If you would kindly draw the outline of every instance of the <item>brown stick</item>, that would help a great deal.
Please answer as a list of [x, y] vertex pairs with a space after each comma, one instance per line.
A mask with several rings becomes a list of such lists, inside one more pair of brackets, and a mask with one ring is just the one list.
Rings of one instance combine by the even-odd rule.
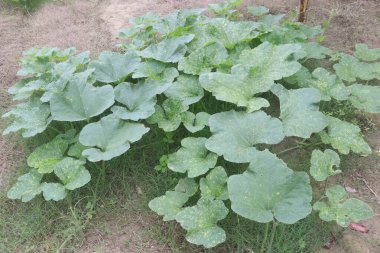
[[305, 22], [306, 18], [306, 13], [308, 6], [308, 0], [300, 0], [299, 9], [298, 21], [301, 22]]

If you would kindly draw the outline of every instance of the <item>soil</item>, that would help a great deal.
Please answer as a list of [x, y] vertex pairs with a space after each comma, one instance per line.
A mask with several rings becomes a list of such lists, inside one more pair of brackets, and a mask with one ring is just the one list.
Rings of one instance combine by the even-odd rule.
[[[43, 46], [64, 48], [74, 46], [80, 51], [85, 50], [90, 50], [93, 56], [106, 49], [110, 50], [115, 48], [117, 32], [120, 28], [128, 26], [128, 19], [141, 15], [149, 11], [153, 11], [165, 14], [179, 8], [202, 7], [215, 0], [96, 0], [79, 0], [67, 2], [58, 1], [45, 5], [37, 11], [29, 15], [25, 15], [0, 1], [0, 113], [4, 112], [13, 104], [5, 90], [17, 80], [18, 60], [21, 56], [22, 51], [30, 47]], [[380, 0], [312, 0], [307, 15], [307, 23], [318, 24], [326, 20], [332, 15], [330, 28], [326, 34], [327, 38], [325, 44], [329, 47], [351, 53], [356, 43], [367, 43], [371, 48], [380, 46]], [[380, 157], [374, 155], [366, 158], [356, 157], [347, 161], [351, 169], [345, 173], [344, 183], [358, 191], [352, 195], [370, 202], [376, 213], [374, 218], [363, 223], [371, 230], [367, 235], [348, 230], [344, 232], [341, 240], [331, 249], [325, 252], [366, 253], [373, 253], [380, 252], [380, 201], [376, 195], [380, 197]], [[147, 240], [142, 231], [149, 227], [149, 221], [131, 218], [128, 224], [116, 217], [112, 217], [102, 222], [109, 228], [101, 231], [94, 227], [89, 230], [83, 243], [80, 248], [80, 252], [170, 252], [167, 248], [158, 242]], [[0, 136], [0, 187], [6, 184], [4, 178], [24, 162], [22, 145], [13, 138], [11, 141]], [[289, 13], [297, 7], [299, 0], [247, 0], [245, 4], [265, 4], [273, 12]], [[372, 117], [378, 128], [367, 134], [367, 138], [374, 151], [380, 151], [380, 117]], [[5, 126], [2, 121], [0, 128]]]

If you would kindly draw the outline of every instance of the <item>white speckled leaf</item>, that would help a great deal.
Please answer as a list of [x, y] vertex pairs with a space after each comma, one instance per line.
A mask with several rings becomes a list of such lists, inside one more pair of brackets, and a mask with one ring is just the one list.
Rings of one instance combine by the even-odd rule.
[[380, 48], [369, 49], [367, 45], [365, 44], [356, 44], [355, 48], [355, 52], [354, 55], [361, 60], [368, 61], [375, 61], [379, 59], [380, 59]]
[[22, 202], [27, 202], [33, 199], [36, 195], [40, 194], [42, 190], [41, 188], [41, 184], [42, 174], [38, 173], [37, 170], [32, 169], [29, 173], [28, 173], [21, 176], [17, 179], [17, 181], [13, 187], [8, 191], [7, 196], [8, 198], [13, 199], [21, 199]]
[[175, 220], [175, 218], [177, 214], [181, 209], [183, 205], [187, 202], [189, 197], [186, 193], [174, 191], [167, 191], [165, 195], [155, 198], [149, 202], [149, 208], [158, 214], [164, 216], [163, 219], [165, 221]]
[[52, 200], [57, 201], [61, 200], [65, 198], [67, 194], [65, 186], [59, 183], [43, 183], [41, 186], [43, 194], [44, 199], [47, 201]]
[[319, 111], [319, 104], [321, 97], [319, 91], [313, 88], [305, 88], [289, 90], [278, 84], [274, 84], [271, 91], [279, 98], [281, 111], [280, 117], [284, 126], [284, 132], [286, 136], [295, 136], [305, 138], [310, 138], [311, 134], [322, 131], [328, 124], [328, 119], [323, 113]]
[[292, 224], [305, 217], [310, 214], [312, 209], [310, 203], [312, 199], [312, 190], [307, 173], [303, 172], [295, 172], [288, 168], [285, 163], [267, 150], [255, 153], [247, 170], [244, 174], [230, 176], [228, 180], [228, 191], [232, 210], [238, 214], [244, 217], [258, 222], [265, 223], [272, 221], [275, 219], [283, 223]]
[[227, 200], [229, 197], [227, 189], [227, 178], [228, 180], [227, 174], [224, 168], [220, 166], [218, 166], [211, 170], [205, 178], [201, 178], [200, 183], [200, 188], [202, 196], [202, 197], [223, 200]]
[[175, 190], [176, 192], [180, 192], [184, 193], [189, 197], [193, 196], [198, 190], [198, 183], [192, 178], [187, 178], [187, 177], [179, 180], [178, 184], [176, 185]]
[[210, 169], [214, 167], [217, 161], [218, 156], [215, 154], [208, 151], [205, 146], [206, 138], [197, 138], [189, 137], [182, 140], [181, 143], [182, 147], [176, 152], [170, 155], [169, 156], [167, 167], [171, 170], [177, 172], [183, 173], [188, 172], [188, 177], [193, 178], [205, 174]]
[[85, 161], [75, 159], [70, 157], [66, 157], [54, 166], [54, 172], [61, 181], [65, 187], [65, 188], [69, 190], [73, 190], [81, 187], [88, 183], [91, 179], [91, 176], [88, 170], [84, 167]]
[[249, 13], [254, 16], [259, 17], [269, 13], [269, 9], [266, 7], [261, 5], [259, 6], [248, 6], [247, 9], [248, 13]]
[[313, 178], [317, 181], [323, 181], [327, 179], [328, 177], [341, 173], [341, 170], [334, 170], [333, 168], [334, 166], [339, 167], [340, 163], [340, 159], [338, 154], [334, 151], [329, 149], [327, 149], [323, 152], [319, 150], [313, 150], [311, 158], [311, 164], [310, 173]]
[[357, 79], [366, 80], [366, 81], [374, 79], [380, 80], [380, 63], [367, 63], [361, 62], [357, 59], [351, 55], [343, 54], [339, 62], [333, 65], [334, 70], [335, 70], [337, 75], [342, 79], [349, 82], [353, 82]]
[[224, 46], [218, 43], [211, 43], [192, 52], [186, 57], [181, 59], [178, 65], [178, 69], [188, 74], [198, 75], [201, 73], [211, 72], [213, 68], [227, 59], [228, 53]]
[[319, 216], [322, 220], [327, 221], [336, 221], [338, 225], [344, 227], [348, 227], [351, 222], [357, 222], [371, 218], [374, 214], [372, 210], [368, 204], [358, 199], [354, 198], [348, 198], [347, 194], [344, 188], [340, 185], [336, 185], [331, 187], [326, 190], [326, 196], [328, 197], [328, 201], [319, 201], [314, 204], [313, 209], [319, 212]]
[[175, 130], [180, 126], [181, 122], [181, 113], [187, 110], [188, 106], [186, 105], [180, 100], [173, 98], [169, 98], [163, 102], [162, 106], [158, 105], [155, 106], [155, 113], [146, 120], [150, 124], [158, 124], [159, 128], [163, 129], [166, 132], [171, 132]]
[[128, 119], [135, 121], [141, 119], [145, 119], [152, 115], [155, 111], [155, 106], [157, 101], [156, 96], [157, 94], [161, 94], [171, 86], [171, 82], [161, 81], [141, 81], [136, 84], [128, 83], [124, 82], [115, 87], [114, 91], [115, 93], [115, 100], [121, 103], [126, 106], [115, 105], [111, 108], [112, 112], [121, 119], [127, 120]]
[[12, 132], [22, 131], [22, 136], [26, 138], [31, 137], [43, 132], [51, 122], [50, 112], [49, 105], [41, 103], [38, 98], [33, 98], [27, 102], [19, 104], [12, 110], [8, 112], [1, 117], [5, 118], [8, 117], [12, 117], [13, 121], [3, 132], [3, 135], [6, 135]]
[[225, 231], [217, 225], [218, 221], [223, 219], [228, 215], [228, 210], [225, 206], [221, 200], [212, 200], [205, 198], [201, 198], [196, 205], [191, 207], [187, 207], [180, 211], [176, 216], [176, 221], [179, 222], [186, 231], [187, 229], [186, 240], [193, 244], [202, 245], [207, 248], [215, 247], [217, 245], [225, 241], [226, 238]]
[[120, 81], [126, 77], [134, 71], [140, 62], [140, 58], [134, 53], [122, 54], [115, 52], [106, 51], [99, 54], [99, 59], [91, 62], [90, 61], [89, 68], [95, 68], [95, 75], [97, 80], [106, 83], [111, 83], [115, 82]]
[[121, 120], [111, 113], [110, 115], [103, 117], [100, 121], [86, 125], [80, 132], [79, 139], [80, 143], [88, 147], [93, 147], [87, 149], [82, 152], [82, 155], [88, 159], [89, 161], [96, 162], [103, 160], [109, 160], [126, 152], [130, 148], [130, 144], [139, 140], [143, 135], [150, 130], [143, 125], [144, 124], [128, 122]]
[[322, 140], [325, 144], [330, 144], [333, 148], [337, 149], [340, 153], [345, 155], [349, 154], [350, 150], [354, 152], [354, 153], [367, 154], [367, 155], [372, 153], [372, 150], [363, 138], [361, 131], [359, 127], [350, 123], [343, 121], [333, 117], [329, 117], [329, 124], [326, 132], [322, 132], [320, 133]]
[[187, 50], [186, 43], [189, 43], [195, 36], [191, 34], [192, 35], [188, 35], [177, 37], [173, 37], [163, 40], [157, 44], [152, 44], [142, 51], [138, 52], [139, 55], [145, 58], [151, 58], [163, 62], [172, 62], [174, 63], [179, 61], [185, 54]]
[[219, 155], [223, 155], [225, 160], [232, 162], [241, 163], [249, 162], [257, 150], [254, 146], [259, 143], [272, 144], [276, 144], [282, 141], [284, 137], [282, 122], [276, 118], [272, 118], [262, 111], [252, 113], [238, 112], [232, 110], [230, 111], [218, 113], [210, 116], [209, 123], [212, 136], [206, 141], [206, 148], [211, 151]]
[[187, 111], [182, 114], [182, 121], [186, 129], [192, 133], [194, 133], [204, 129], [205, 126], [208, 125], [208, 120], [210, 116], [208, 113], [202, 112], [197, 113], [196, 115], [191, 112]]
[[198, 102], [203, 97], [204, 93], [203, 89], [200, 84], [198, 79], [196, 76], [188, 75], [180, 75], [177, 79], [169, 89], [165, 91], [165, 95], [170, 98], [174, 98], [183, 101], [184, 104], [189, 105]]
[[333, 52], [332, 50], [319, 44], [315, 42], [309, 42], [305, 43], [302, 43], [301, 46], [302, 46], [302, 50], [306, 53], [304, 58], [307, 59], [323, 59], [332, 54]]
[[357, 108], [365, 111], [371, 113], [380, 113], [380, 86], [375, 86], [358, 84], [354, 84], [348, 87], [348, 88], [351, 93], [349, 99], [353, 105]]

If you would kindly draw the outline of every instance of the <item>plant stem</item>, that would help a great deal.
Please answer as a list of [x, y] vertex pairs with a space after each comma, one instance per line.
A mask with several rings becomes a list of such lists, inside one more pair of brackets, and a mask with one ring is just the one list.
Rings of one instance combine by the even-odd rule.
[[263, 253], [264, 251], [265, 246], [267, 239], [269, 227], [269, 223], [266, 223], [265, 231], [264, 236], [264, 238], [261, 244], [261, 246], [260, 253]]
[[61, 134], [61, 132], [56, 128], [50, 125], [49, 124], [48, 128], [56, 132], [56, 133]]
[[276, 230], [277, 224], [277, 222], [275, 221], [273, 221], [273, 227], [272, 225], [271, 235], [268, 248], [267, 253], [271, 253], [272, 251], [272, 247], [273, 243]]
[[278, 155], [291, 151], [292, 150], [293, 150], [301, 148], [301, 146], [296, 146], [289, 148], [281, 151], [275, 154]]

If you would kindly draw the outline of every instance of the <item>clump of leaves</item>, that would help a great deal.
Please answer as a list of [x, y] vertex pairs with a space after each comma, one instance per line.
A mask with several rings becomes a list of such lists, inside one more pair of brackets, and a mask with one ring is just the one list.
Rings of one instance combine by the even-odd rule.
[[[175, 188], [152, 200], [148, 206], [167, 221], [175, 220], [187, 231], [186, 238], [189, 242], [209, 248], [225, 242], [226, 234], [218, 222], [232, 212], [254, 221], [293, 224], [309, 215], [313, 209], [326, 221], [334, 221], [345, 227], [351, 222], [371, 217], [372, 211], [368, 205], [357, 199], [349, 199], [341, 186], [328, 188], [323, 197], [313, 205], [313, 185], [309, 173], [316, 182], [324, 181], [339, 173], [340, 156], [352, 152], [369, 156], [372, 152], [358, 126], [324, 113], [319, 106], [322, 100], [325, 105], [338, 101], [346, 101], [361, 111], [380, 114], [380, 87], [371, 84], [373, 79], [380, 80], [379, 49], [371, 49], [361, 44], [357, 45], [354, 56], [340, 53], [335, 55], [332, 50], [312, 41], [323, 29], [285, 20], [283, 15], [273, 15], [263, 6], [248, 7], [253, 18], [245, 21], [236, 9], [241, 1], [229, 1], [209, 6], [215, 17], [202, 15], [203, 9], [179, 10], [166, 16], [150, 13], [131, 20], [132, 26], [121, 31], [120, 36], [127, 40], [122, 46], [125, 52], [102, 52], [98, 59], [90, 60], [88, 52], [77, 54], [73, 48], [64, 50], [43, 48], [25, 51], [18, 74], [25, 77], [8, 91], [21, 103], [3, 116], [13, 120], [3, 134], [19, 131], [26, 138], [43, 133], [46, 129], [59, 122], [62, 133], [35, 149], [27, 159], [31, 171], [20, 177], [8, 193], [9, 198], [27, 201], [42, 193], [46, 200], [62, 200], [67, 193], [88, 183], [91, 178], [86, 166], [105, 162], [125, 153], [152, 128], [161, 128], [164, 139], [176, 131], [182, 133], [180, 143], [170, 137], [170, 144], [178, 147], [174, 153], [164, 155], [155, 170], [163, 172], [169, 169], [184, 176]], [[323, 144], [312, 152], [310, 170], [294, 171], [269, 148], [289, 138], [297, 138], [302, 143], [319, 138]], [[245, 172], [237, 171], [235, 167], [245, 168]]]

